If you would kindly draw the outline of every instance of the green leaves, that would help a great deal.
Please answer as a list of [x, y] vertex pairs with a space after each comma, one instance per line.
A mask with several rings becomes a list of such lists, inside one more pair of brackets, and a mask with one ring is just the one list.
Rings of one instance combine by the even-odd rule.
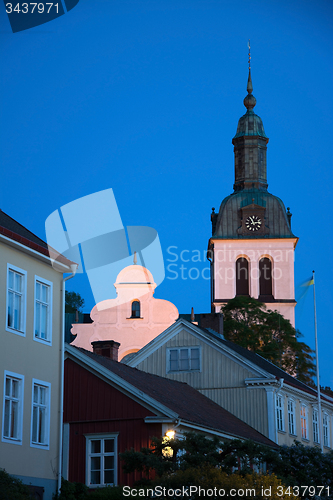
[[312, 385], [312, 378], [315, 373], [315, 366], [313, 362], [313, 351], [304, 343], [297, 340], [303, 335], [293, 327], [288, 319], [284, 318], [278, 311], [269, 311], [264, 304], [250, 297], [238, 296], [231, 300], [223, 307], [224, 321], [224, 334], [225, 338], [245, 348], [255, 352], [290, 374], [297, 377], [300, 381]]

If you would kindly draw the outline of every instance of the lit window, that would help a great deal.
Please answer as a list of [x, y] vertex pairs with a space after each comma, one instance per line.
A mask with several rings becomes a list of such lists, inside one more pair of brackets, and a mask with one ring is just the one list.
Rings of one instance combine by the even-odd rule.
[[92, 487], [110, 485], [117, 485], [117, 469], [116, 465], [117, 451], [117, 436], [113, 434], [109, 435], [92, 435], [86, 436], [87, 458], [87, 476], [86, 480], [88, 486]]
[[6, 328], [13, 332], [21, 335], [25, 335], [25, 310], [26, 288], [26, 271], [20, 269], [13, 266], [8, 265], [7, 270], [7, 319]]
[[313, 415], [312, 419], [313, 427], [313, 440], [315, 443], [319, 443], [319, 438], [318, 419], [318, 411], [315, 409], [313, 409]]
[[22, 444], [22, 428], [23, 406], [23, 394], [24, 376], [5, 371], [4, 382], [3, 420], [2, 431], [2, 441], [18, 444]]
[[304, 439], [308, 439], [308, 434], [307, 427], [308, 429], [307, 420], [307, 411], [306, 406], [302, 405], [301, 408], [301, 437]]
[[131, 317], [134, 318], [140, 318], [140, 302], [136, 300], [132, 302], [132, 306]]
[[323, 432], [324, 446], [328, 447], [330, 446], [329, 441], [329, 418], [327, 414], [325, 413], [324, 412], [323, 419]]
[[52, 283], [35, 276], [35, 305], [34, 328], [34, 339], [42, 342], [51, 343], [52, 335]]
[[284, 429], [284, 424], [283, 405], [283, 400], [281, 395], [277, 395], [276, 398], [276, 414], [277, 424], [277, 428], [279, 431], [283, 431]]
[[48, 383], [33, 379], [32, 408], [31, 438], [31, 447], [38, 447], [48, 449], [49, 444], [50, 424], [50, 391], [51, 385]]
[[168, 372], [187, 371], [200, 371], [200, 348], [196, 347], [194, 348], [188, 348], [168, 349]]
[[295, 414], [295, 404], [293, 400], [288, 400], [288, 424], [289, 434], [294, 435], [296, 435]]

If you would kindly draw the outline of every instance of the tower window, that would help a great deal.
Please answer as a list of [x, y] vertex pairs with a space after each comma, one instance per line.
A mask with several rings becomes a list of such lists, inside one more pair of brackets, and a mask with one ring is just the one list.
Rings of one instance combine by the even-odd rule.
[[259, 280], [260, 296], [272, 296], [272, 263], [270, 259], [268, 258], [262, 258], [259, 262]]
[[140, 302], [137, 300], [132, 302], [132, 310], [131, 317], [134, 318], [140, 318]]
[[236, 262], [236, 295], [249, 295], [249, 274], [248, 263], [247, 259], [243, 258], [239, 258]]

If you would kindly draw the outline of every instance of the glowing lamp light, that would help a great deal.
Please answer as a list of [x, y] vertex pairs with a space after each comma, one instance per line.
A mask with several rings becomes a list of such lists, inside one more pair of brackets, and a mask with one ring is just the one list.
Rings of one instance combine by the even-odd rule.
[[173, 439], [175, 436], [175, 432], [174, 430], [170, 430], [166, 432], [165, 436], [170, 439]]

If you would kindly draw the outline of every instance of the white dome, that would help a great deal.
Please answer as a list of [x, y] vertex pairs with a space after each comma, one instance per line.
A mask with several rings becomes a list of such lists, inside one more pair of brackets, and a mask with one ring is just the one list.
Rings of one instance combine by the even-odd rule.
[[146, 268], [142, 266], [138, 265], [131, 265], [126, 267], [118, 274], [115, 285], [120, 284], [148, 284], [155, 285], [153, 276], [150, 271]]

